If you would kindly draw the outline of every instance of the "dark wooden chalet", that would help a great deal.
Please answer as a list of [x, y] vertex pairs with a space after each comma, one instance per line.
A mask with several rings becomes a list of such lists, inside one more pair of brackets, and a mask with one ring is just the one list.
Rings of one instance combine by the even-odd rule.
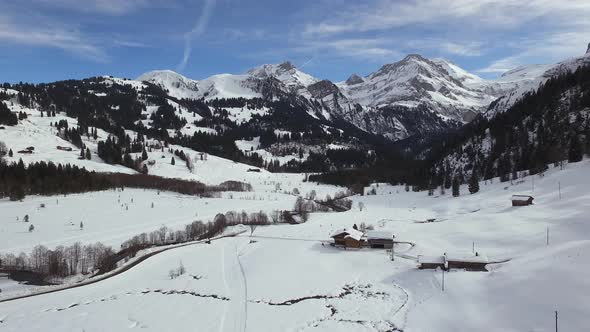
[[525, 206], [532, 205], [533, 203], [534, 198], [532, 196], [526, 195], [513, 195], [511, 199], [512, 201], [512, 206]]

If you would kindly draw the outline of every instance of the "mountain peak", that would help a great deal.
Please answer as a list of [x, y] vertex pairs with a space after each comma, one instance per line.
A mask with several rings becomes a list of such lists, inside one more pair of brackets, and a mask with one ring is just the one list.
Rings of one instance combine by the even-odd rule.
[[360, 84], [360, 83], [364, 82], [364, 79], [356, 74], [352, 74], [345, 82], [345, 84], [350, 85]]
[[419, 54], [409, 54], [401, 61], [416, 60], [428, 60]]
[[278, 65], [277, 67], [282, 70], [287, 71], [294, 69], [296, 69], [296, 67], [289, 61], [284, 61], [284, 62]]

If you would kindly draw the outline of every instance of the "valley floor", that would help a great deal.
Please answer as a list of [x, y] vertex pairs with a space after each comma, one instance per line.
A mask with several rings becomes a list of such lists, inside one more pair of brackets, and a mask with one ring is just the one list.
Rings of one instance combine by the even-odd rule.
[[[300, 225], [276, 225], [256, 228], [253, 238], [247, 234], [170, 250], [152, 257], [122, 274], [91, 285], [24, 299], [0, 303], [0, 325], [3, 331], [120, 331], [135, 327], [151, 331], [463, 331], [555, 331], [554, 312], [558, 310], [560, 331], [581, 331], [585, 329], [590, 309], [590, 223], [586, 220], [590, 206], [590, 162], [569, 164], [564, 170], [552, 169], [540, 177], [529, 177], [520, 183], [480, 183], [480, 193], [469, 195], [465, 186], [461, 188], [462, 196], [453, 199], [450, 194], [428, 197], [425, 192], [405, 192], [403, 187], [384, 185], [375, 186], [376, 195], [354, 197], [355, 205], [349, 212], [312, 214], [308, 222]], [[274, 194], [260, 185], [256, 192], [242, 194], [262, 196], [266, 200], [214, 199], [190, 199], [171, 194], [127, 190], [68, 196], [70, 204], [61, 204], [54, 217], [48, 217], [56, 207], [46, 206], [46, 217], [31, 215], [31, 219], [46, 235], [28, 234], [29, 240], [15, 239], [14, 217], [9, 221], [2, 220], [1, 250], [25, 249], [38, 243], [56, 244], [74, 240], [41, 227], [45, 219], [63, 234], [67, 231], [58, 227], [57, 216], [82, 214], [76, 211], [102, 199], [118, 208], [112, 215], [123, 215], [134, 232], [142, 228], [191, 222], [197, 210], [201, 218], [232, 209], [263, 210], [293, 206], [294, 196]], [[357, 223], [395, 232], [397, 241], [408, 241], [416, 245], [398, 244], [394, 262], [385, 251], [376, 249], [345, 250], [328, 246], [330, 233]], [[472, 249], [502, 263], [488, 265], [489, 273], [455, 270], [445, 273], [445, 288], [443, 293], [441, 270], [418, 270], [415, 259], [419, 255], [441, 255], [445, 253], [470, 253]], [[118, 237], [108, 234], [124, 233], [109, 216], [99, 219], [98, 215], [84, 230], [90, 232], [100, 224], [110, 231], [95, 232], [94, 239], [117, 244]], [[43, 199], [53, 202], [53, 198], [28, 198], [22, 203], [0, 202], [3, 216], [33, 209]], [[510, 196], [517, 193], [534, 195], [536, 204], [526, 207], [511, 207]], [[143, 209], [157, 221], [136, 222], [146, 216], [135, 213], [133, 204], [143, 204]], [[123, 210], [114, 202], [119, 195], [133, 195], [135, 203], [129, 204], [130, 196], [123, 197], [130, 210]], [[185, 265], [186, 273], [170, 280], [169, 270]], [[148, 203], [152, 200], [163, 211], [151, 210]], [[292, 182], [288, 187], [305, 186]], [[422, 223], [433, 218], [436, 222]]]

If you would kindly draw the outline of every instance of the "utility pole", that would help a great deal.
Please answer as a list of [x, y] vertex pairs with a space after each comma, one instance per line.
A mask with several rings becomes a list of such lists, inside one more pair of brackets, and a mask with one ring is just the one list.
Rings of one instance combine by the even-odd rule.
[[560, 181], [558, 182], [559, 194], [559, 198], [561, 201], [561, 190]]
[[474, 240], [472, 243], [472, 253], [475, 253], [474, 247], [475, 245], [474, 244]]
[[531, 175], [532, 181], [532, 191], [534, 194], [534, 179], [535, 175]]
[[445, 280], [444, 275], [445, 275], [444, 271], [445, 273], [444, 267], [442, 270], [442, 292], [444, 292]]
[[546, 244], [548, 247], [549, 243], [549, 228], [547, 225], [546, 232]]
[[555, 311], [555, 332], [558, 332], [558, 311]]

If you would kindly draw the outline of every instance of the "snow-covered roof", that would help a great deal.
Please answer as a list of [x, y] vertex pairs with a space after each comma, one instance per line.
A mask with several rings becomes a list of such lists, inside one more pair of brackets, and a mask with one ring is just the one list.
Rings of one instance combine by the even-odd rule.
[[489, 261], [487, 257], [487, 256], [478, 253], [477, 257], [474, 253], [452, 253], [450, 254], [445, 254], [446, 260], [449, 261], [471, 262], [476, 263], [488, 263]]
[[356, 241], [360, 241], [362, 237], [364, 234], [361, 232], [358, 231], [354, 232], [345, 236], [345, 240], [347, 238], [352, 238], [356, 240]]
[[331, 237], [335, 237], [344, 234], [346, 234], [356, 239], [357, 238], [360, 240], [364, 234], [363, 232], [353, 229], [342, 229], [332, 234]]
[[375, 230], [371, 230], [367, 232], [367, 237], [369, 240], [374, 239], [386, 239], [390, 240], [394, 238], [394, 234], [392, 231], [382, 230], [379, 231]]
[[419, 255], [418, 258], [418, 263], [423, 264], [445, 264], [445, 256], [429, 256]]
[[527, 195], [512, 195], [512, 198], [510, 198], [514, 201], [529, 201], [531, 199], [535, 199], [531, 196]]

